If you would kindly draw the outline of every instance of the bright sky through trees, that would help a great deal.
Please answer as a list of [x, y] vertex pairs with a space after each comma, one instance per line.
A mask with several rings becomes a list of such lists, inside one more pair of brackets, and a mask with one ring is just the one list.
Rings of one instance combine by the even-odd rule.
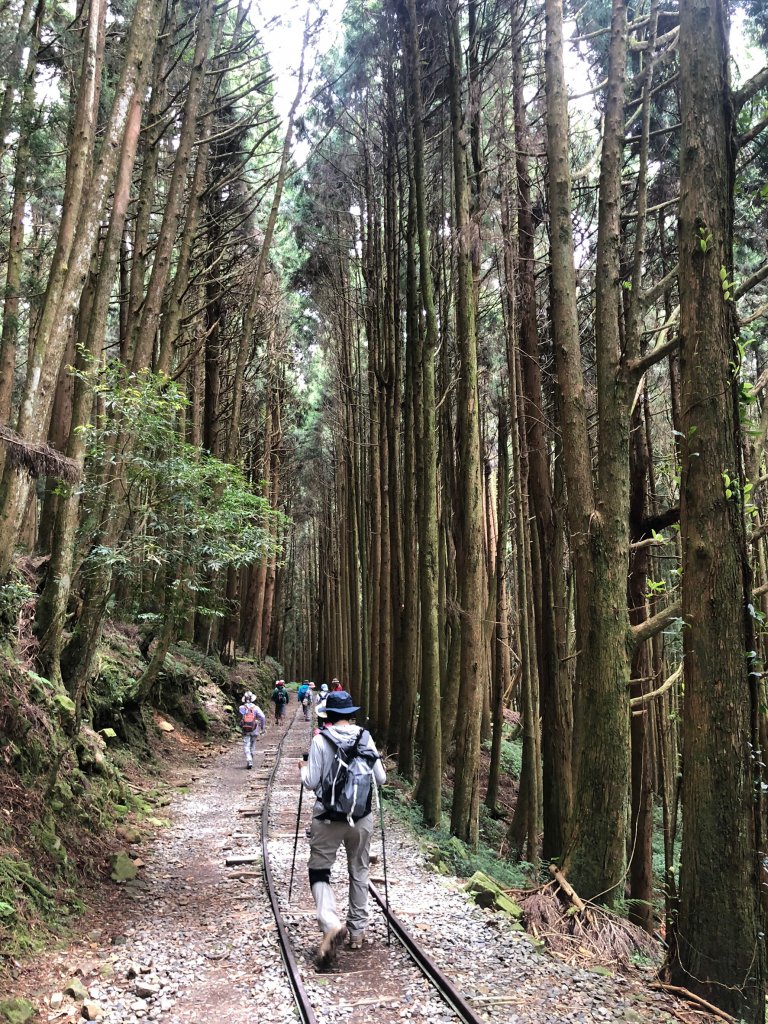
[[[323, 19], [320, 28], [315, 34], [309, 65], [312, 69], [318, 58], [340, 40], [340, 24], [345, 6], [344, 0], [332, 0], [319, 4], [313, 0], [256, 0], [252, 9], [254, 21], [262, 33], [262, 38], [275, 74], [276, 109], [285, 120], [295, 93], [305, 19], [308, 13], [311, 20]], [[310, 79], [312, 86], [316, 84], [314, 72]]]

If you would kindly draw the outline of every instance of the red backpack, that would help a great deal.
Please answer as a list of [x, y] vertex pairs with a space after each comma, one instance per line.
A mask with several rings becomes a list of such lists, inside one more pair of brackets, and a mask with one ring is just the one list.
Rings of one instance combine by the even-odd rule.
[[245, 710], [241, 720], [242, 729], [244, 733], [251, 733], [255, 731], [257, 723], [257, 719], [255, 707], [252, 705], [245, 705]]

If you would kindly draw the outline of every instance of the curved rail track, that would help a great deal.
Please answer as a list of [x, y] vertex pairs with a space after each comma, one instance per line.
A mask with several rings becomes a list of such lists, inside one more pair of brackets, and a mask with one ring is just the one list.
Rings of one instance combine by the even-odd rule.
[[[401, 1023], [413, 1011], [428, 1012], [443, 1021], [451, 1019], [470, 1024], [484, 1024], [482, 1020], [396, 916], [374, 883], [370, 884], [371, 933], [375, 939], [358, 952], [341, 951], [333, 970], [320, 973], [314, 968], [314, 955], [320, 934], [315, 930], [314, 904], [306, 882], [307, 841], [304, 829], [309, 824], [314, 801], [308, 791], [303, 802], [303, 814], [297, 817], [296, 803], [300, 794], [297, 765], [311, 738], [310, 728], [296, 710], [276, 745], [265, 745], [261, 779], [263, 803], [260, 810], [262, 863], [265, 882], [273, 912], [281, 951], [300, 1019], [306, 1024], [342, 1020], [351, 1024], [369, 1019], [375, 1009], [377, 1024]], [[288, 879], [298, 823], [298, 850], [292, 901], [288, 901]], [[341, 904], [346, 890], [346, 867], [334, 885]], [[381, 835], [372, 842], [372, 870], [379, 859], [374, 852]], [[255, 809], [245, 810], [252, 817], [258, 817]], [[397, 940], [389, 945], [391, 933]]]

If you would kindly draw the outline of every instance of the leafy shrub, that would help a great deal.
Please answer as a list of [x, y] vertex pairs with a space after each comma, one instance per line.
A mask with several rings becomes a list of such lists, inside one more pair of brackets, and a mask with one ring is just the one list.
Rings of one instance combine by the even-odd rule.
[[0, 587], [0, 641], [8, 639], [16, 628], [22, 608], [33, 596], [32, 590], [17, 572], [12, 571], [6, 583]]
[[525, 866], [500, 858], [492, 847], [481, 841], [474, 851], [456, 837], [450, 834], [448, 814], [444, 814], [439, 827], [427, 828], [424, 823], [420, 807], [409, 798], [409, 784], [394, 773], [389, 773], [385, 794], [385, 804], [388, 810], [405, 823], [419, 840], [426, 859], [439, 872], [444, 874], [451, 873], [463, 878], [468, 878], [478, 870], [483, 871], [504, 886], [511, 888], [523, 888], [531, 882], [525, 871]]

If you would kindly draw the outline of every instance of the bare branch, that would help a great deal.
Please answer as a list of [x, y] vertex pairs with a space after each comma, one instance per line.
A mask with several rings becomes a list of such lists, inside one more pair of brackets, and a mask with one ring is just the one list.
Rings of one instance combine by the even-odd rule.
[[630, 707], [634, 708], [646, 703], [670, 689], [682, 676], [683, 668], [683, 663], [681, 662], [677, 669], [668, 677], [660, 687], [655, 690], [643, 694], [630, 699]]
[[627, 640], [630, 651], [640, 644], [655, 636], [680, 616], [682, 608], [680, 600], [676, 600], [666, 608], [645, 620], [629, 628]]
[[651, 367], [678, 349], [679, 345], [679, 337], [675, 334], [672, 338], [661, 344], [656, 346], [637, 359], [628, 364], [628, 369], [631, 374], [637, 374], [642, 375]]
[[768, 277], [768, 262], [767, 262], [747, 279], [736, 286], [734, 290], [734, 299], [739, 299], [749, 291]]
[[747, 101], [768, 84], [768, 66], [764, 67], [745, 83], [740, 89], [736, 90], [732, 93], [732, 100], [734, 113], [738, 113]]
[[762, 133], [768, 125], [768, 117], [764, 117], [753, 125], [752, 127], [737, 137], [736, 141], [739, 148], [742, 148], [750, 143]]

